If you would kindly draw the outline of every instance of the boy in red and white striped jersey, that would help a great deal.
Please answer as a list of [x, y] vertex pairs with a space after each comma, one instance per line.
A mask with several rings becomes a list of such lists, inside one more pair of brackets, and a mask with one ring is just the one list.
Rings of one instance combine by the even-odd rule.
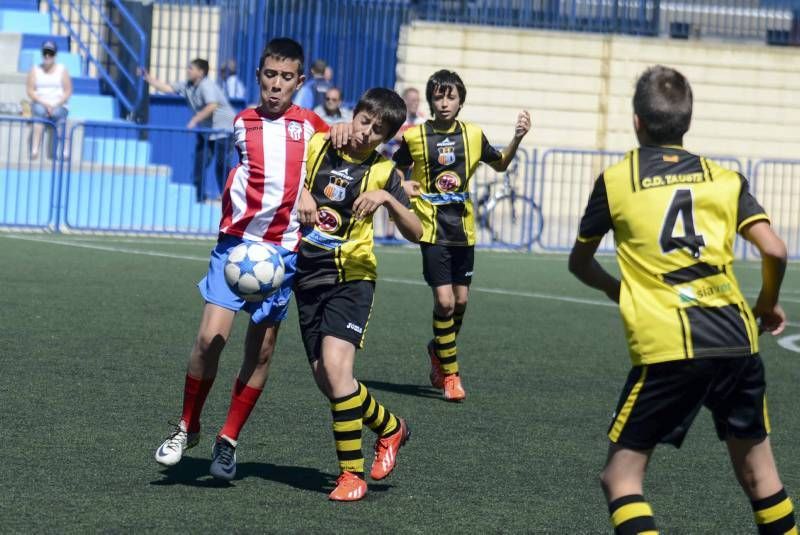
[[[200, 414], [217, 372], [220, 354], [229, 336], [236, 312], [244, 310], [252, 315], [246, 336], [244, 358], [233, 388], [231, 403], [226, 422], [216, 436], [210, 473], [218, 479], [231, 480], [235, 475], [236, 465], [235, 450], [239, 434], [264, 387], [280, 324], [287, 314], [291, 295], [300, 236], [299, 213], [304, 220], [314, 220], [316, 207], [303, 186], [306, 172], [307, 143], [316, 132], [329, 131], [326, 123], [313, 112], [292, 104], [292, 95], [303, 85], [303, 51], [300, 44], [288, 38], [271, 40], [262, 54], [257, 74], [261, 94], [259, 107], [242, 111], [234, 120], [234, 136], [240, 162], [229, 174], [222, 199], [222, 215], [218, 242], [211, 255], [208, 273], [198, 285], [205, 302], [199, 330], [189, 361], [185, 382], [182, 416], [179, 423], [155, 453], [157, 462], [168, 467], [179, 462], [185, 450], [198, 443], [200, 428]], [[281, 252], [286, 267], [283, 285], [279, 291], [263, 301], [255, 303], [246, 302], [233, 293], [225, 281], [223, 269], [229, 251], [243, 241], [259, 241], [271, 243]]]

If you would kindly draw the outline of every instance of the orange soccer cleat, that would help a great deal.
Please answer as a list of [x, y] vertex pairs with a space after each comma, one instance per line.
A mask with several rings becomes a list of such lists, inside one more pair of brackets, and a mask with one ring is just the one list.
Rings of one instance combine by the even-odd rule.
[[389, 475], [395, 466], [398, 451], [409, 439], [411, 434], [408, 425], [404, 419], [398, 417], [399, 425], [399, 430], [387, 438], [378, 438], [375, 444], [375, 457], [372, 466], [370, 475], [372, 479], [379, 480], [383, 479]]
[[367, 484], [363, 479], [351, 472], [346, 471], [341, 473], [336, 482], [336, 487], [329, 495], [329, 499], [335, 501], [356, 501], [361, 499], [366, 495], [367, 489]]
[[457, 374], [452, 374], [444, 376], [444, 397], [446, 401], [451, 401], [455, 402], [464, 400], [466, 397], [466, 393], [461, 383], [460, 376]]
[[433, 340], [431, 340], [427, 347], [428, 354], [431, 362], [431, 370], [429, 376], [431, 385], [437, 388], [444, 388], [444, 376], [441, 371], [440, 364], [438, 357], [436, 354]]

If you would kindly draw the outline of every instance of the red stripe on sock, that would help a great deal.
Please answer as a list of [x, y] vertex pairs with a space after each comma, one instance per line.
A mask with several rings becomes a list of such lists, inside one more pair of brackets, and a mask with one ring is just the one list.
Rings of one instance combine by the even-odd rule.
[[238, 440], [238, 436], [247, 420], [258, 399], [262, 392], [262, 390], [250, 387], [243, 383], [237, 376], [232, 393], [230, 407], [225, 424], [219, 434], [221, 436], [223, 435], [233, 440]]
[[200, 428], [200, 416], [205, 402], [209, 392], [215, 379], [198, 379], [187, 374], [185, 381], [183, 407], [181, 419], [189, 432], [197, 432]]

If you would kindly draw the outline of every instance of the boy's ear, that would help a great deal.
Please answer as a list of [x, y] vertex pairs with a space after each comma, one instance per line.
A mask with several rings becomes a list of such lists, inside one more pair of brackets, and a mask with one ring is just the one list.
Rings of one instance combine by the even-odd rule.
[[303, 85], [306, 80], [306, 76], [304, 74], [300, 74], [298, 78], [298, 83], [295, 89], [295, 91], [299, 90]]

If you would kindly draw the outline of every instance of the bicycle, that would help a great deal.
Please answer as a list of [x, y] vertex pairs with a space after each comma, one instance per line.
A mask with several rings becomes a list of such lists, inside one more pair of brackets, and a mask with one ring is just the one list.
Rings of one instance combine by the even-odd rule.
[[519, 170], [518, 160], [514, 159], [510, 166], [502, 176], [478, 186], [481, 191], [475, 202], [476, 218], [479, 229], [488, 232], [492, 245], [499, 245], [512, 248], [528, 249], [541, 238], [544, 223], [541, 209], [531, 198], [517, 192], [514, 186]]

